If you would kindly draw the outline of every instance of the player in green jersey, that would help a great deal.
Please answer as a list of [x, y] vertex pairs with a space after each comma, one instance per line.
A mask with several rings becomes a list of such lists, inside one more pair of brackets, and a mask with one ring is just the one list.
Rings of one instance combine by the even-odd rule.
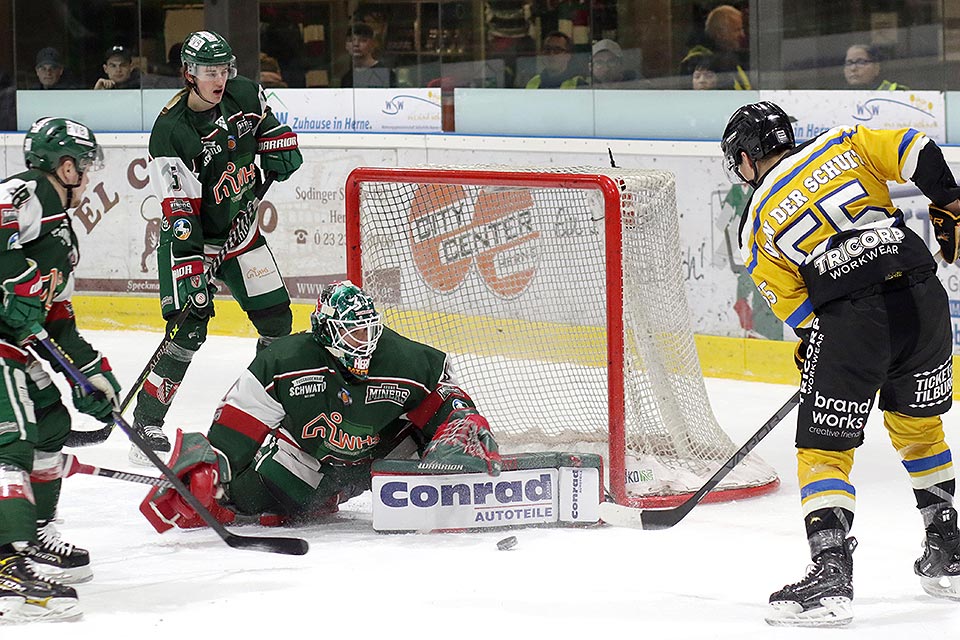
[[[251, 520], [268, 523], [308, 517], [337, 510], [337, 504], [371, 488], [370, 465], [406, 444], [420, 453], [422, 469], [500, 474], [501, 460], [490, 427], [467, 393], [457, 385], [445, 353], [406, 338], [384, 326], [370, 296], [347, 280], [326, 286], [311, 317], [312, 330], [279, 339], [256, 357], [222, 400], [206, 439], [199, 433], [185, 433], [175, 447], [171, 465], [200, 500], [223, 523]], [[140, 508], [157, 530], [204, 526], [192, 508], [173, 490], [153, 488]]]
[[[165, 416], [194, 355], [205, 341], [208, 322], [214, 311], [212, 289], [205, 275], [204, 262], [215, 256], [223, 245], [235, 218], [250, 204], [263, 173], [273, 173], [283, 182], [303, 164], [296, 137], [288, 126], [280, 124], [268, 106], [262, 89], [254, 82], [236, 74], [235, 59], [227, 41], [214, 32], [202, 31], [189, 34], [182, 47], [183, 74], [186, 85], [164, 108], [154, 124], [149, 143], [151, 184], [162, 205], [161, 237], [157, 253], [162, 314], [170, 322], [190, 299], [193, 309], [138, 393], [133, 425], [154, 451], [169, 452], [170, 444], [162, 430]], [[216, 276], [223, 280], [260, 335], [258, 348], [291, 331], [290, 301], [275, 260], [256, 223], [242, 241], [228, 253]], [[131, 461], [150, 464], [137, 448], [131, 448]]]
[[63, 585], [92, 579], [88, 552], [62, 541], [53, 523], [59, 499], [62, 469], [61, 450], [70, 431], [70, 416], [53, 381], [40, 362], [22, 346], [36, 336], [53, 338], [103, 395], [87, 395], [71, 381], [76, 409], [109, 423], [120, 389], [107, 360], [78, 333], [71, 300], [79, 248], [68, 211], [78, 205], [89, 183], [91, 172], [102, 166], [102, 152], [88, 127], [65, 118], [44, 118], [35, 122], [25, 135], [24, 154], [27, 169], [0, 182], [0, 298], [0, 440], [0, 621], [59, 620], [80, 616], [75, 589]]

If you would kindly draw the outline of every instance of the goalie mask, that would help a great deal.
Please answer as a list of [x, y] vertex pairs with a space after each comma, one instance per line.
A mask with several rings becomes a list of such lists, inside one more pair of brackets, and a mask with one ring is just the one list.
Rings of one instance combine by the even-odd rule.
[[184, 41], [181, 51], [181, 60], [189, 74], [196, 76], [200, 75], [204, 67], [216, 67], [227, 66], [229, 79], [237, 76], [236, 59], [228, 42], [220, 35], [211, 31], [199, 31], [190, 34]]
[[731, 117], [724, 131], [721, 143], [721, 148], [724, 155], [724, 163], [727, 174], [733, 182], [745, 182], [756, 188], [760, 177], [755, 170], [756, 177], [751, 181], [746, 180], [740, 173], [741, 152], [746, 153], [748, 159], [755, 167], [757, 161], [777, 151], [793, 148], [795, 144], [794, 132], [790, 117], [777, 105], [768, 100], [740, 107]]
[[323, 346], [352, 374], [364, 379], [369, 373], [370, 362], [383, 329], [380, 314], [376, 311], [372, 298], [348, 280], [327, 285], [320, 294], [315, 311], [311, 315], [311, 322], [314, 338]]

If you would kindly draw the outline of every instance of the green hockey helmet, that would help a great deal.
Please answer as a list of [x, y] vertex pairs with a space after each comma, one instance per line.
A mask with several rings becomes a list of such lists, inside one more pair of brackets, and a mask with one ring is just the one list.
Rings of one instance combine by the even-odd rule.
[[185, 39], [181, 49], [181, 61], [186, 66], [187, 72], [194, 76], [198, 75], [199, 68], [225, 65], [229, 68], [228, 78], [234, 78], [237, 74], [236, 59], [228, 42], [220, 35], [211, 31], [198, 31], [192, 33]]
[[316, 309], [311, 315], [311, 324], [314, 338], [339, 360], [346, 370], [358, 377], [365, 378], [369, 372], [370, 362], [383, 329], [380, 314], [376, 311], [372, 298], [348, 280], [326, 284], [318, 299]]
[[103, 153], [92, 132], [87, 126], [69, 119], [57, 117], [46, 117], [38, 120], [31, 125], [25, 137], [23, 149], [25, 162], [28, 168], [36, 169], [54, 174], [64, 158], [70, 158], [74, 160], [78, 171], [81, 175], [87, 171], [101, 169], [103, 165]]

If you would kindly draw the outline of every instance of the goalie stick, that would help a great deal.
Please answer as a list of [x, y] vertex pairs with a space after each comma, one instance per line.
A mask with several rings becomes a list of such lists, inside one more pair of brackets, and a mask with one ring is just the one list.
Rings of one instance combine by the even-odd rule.
[[721, 466], [707, 482], [688, 499], [674, 508], [651, 510], [631, 507], [610, 502], [600, 503], [600, 519], [610, 525], [652, 530], [667, 529], [679, 523], [701, 500], [722, 481], [724, 477], [746, 457], [800, 402], [799, 389], [771, 418], [767, 420], [753, 436], [729, 459]]
[[[122, 429], [134, 444], [148, 458], [186, 502], [193, 508], [202, 520], [217, 533], [228, 546], [240, 549], [257, 550], [290, 555], [303, 555], [310, 549], [307, 541], [299, 538], [243, 536], [228, 531], [189, 490], [182, 481], [157, 455], [124, 419], [118, 410], [113, 410], [112, 417], [114, 424]], [[36, 350], [37, 343], [56, 361], [86, 394], [102, 394], [73, 363], [68, 355], [49, 337], [36, 336], [29, 345]]]
[[[259, 204], [276, 177], [275, 172], [269, 172], [246, 209], [234, 220], [224, 244], [206, 268], [205, 273], [208, 283], [213, 278], [222, 265], [229, 251], [243, 241], [256, 221]], [[167, 332], [133, 385], [129, 387], [128, 392], [121, 402], [118, 411], [123, 414], [149, 374], [157, 365], [189, 314], [193, 306], [192, 298], [188, 298]], [[109, 424], [99, 429], [87, 431], [71, 430], [64, 446], [70, 447], [83, 447], [102, 443], [108, 438], [115, 425]]]
[[63, 454], [63, 470], [62, 477], [69, 477], [78, 473], [82, 474], [99, 476], [108, 478], [166, 488], [172, 488], [173, 484], [163, 478], [98, 467], [80, 462], [74, 454]]

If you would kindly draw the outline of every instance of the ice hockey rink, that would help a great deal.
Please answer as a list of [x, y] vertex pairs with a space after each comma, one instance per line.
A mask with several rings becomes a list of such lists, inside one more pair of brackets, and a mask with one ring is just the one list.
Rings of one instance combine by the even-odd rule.
[[[71, 623], [0, 626], [0, 638], [194, 638], [343, 637], [374, 638], [713, 638], [764, 639], [830, 637], [866, 639], [957, 638], [960, 631], [960, 603], [934, 600], [923, 593], [911, 567], [920, 550], [923, 526], [905, 473], [875, 410], [867, 429], [867, 442], [858, 452], [852, 479], [859, 492], [854, 533], [861, 543], [854, 556], [855, 620], [840, 630], [772, 628], [762, 621], [769, 592], [802, 578], [809, 559], [800, 514], [793, 445], [794, 413], [756, 448], [781, 476], [781, 489], [768, 496], [720, 505], [699, 505], [677, 527], [659, 532], [601, 527], [586, 529], [527, 529], [476, 533], [378, 534], [371, 527], [369, 493], [347, 503], [324, 523], [285, 529], [246, 527], [236, 530], [243, 535], [294, 535], [310, 541], [310, 553], [297, 557], [231, 549], [210, 529], [156, 534], [137, 509], [149, 487], [101, 477], [76, 475], [64, 480], [59, 527], [66, 540], [91, 550], [94, 581], [77, 586], [85, 616]], [[211, 336], [191, 367], [168, 417], [168, 428], [206, 431], [218, 400], [254, 354], [254, 340]], [[789, 386], [707, 379], [707, 388], [718, 420], [737, 443], [744, 441], [795, 391]], [[84, 335], [109, 357], [122, 384], [134, 380], [162, 337], [157, 333], [89, 331]], [[105, 444], [73, 450], [82, 462], [108, 468], [154, 473], [127, 463], [128, 441], [117, 429]], [[948, 441], [960, 447], [960, 408], [946, 417]], [[498, 551], [495, 542], [512, 533], [520, 542], [512, 551]]]

